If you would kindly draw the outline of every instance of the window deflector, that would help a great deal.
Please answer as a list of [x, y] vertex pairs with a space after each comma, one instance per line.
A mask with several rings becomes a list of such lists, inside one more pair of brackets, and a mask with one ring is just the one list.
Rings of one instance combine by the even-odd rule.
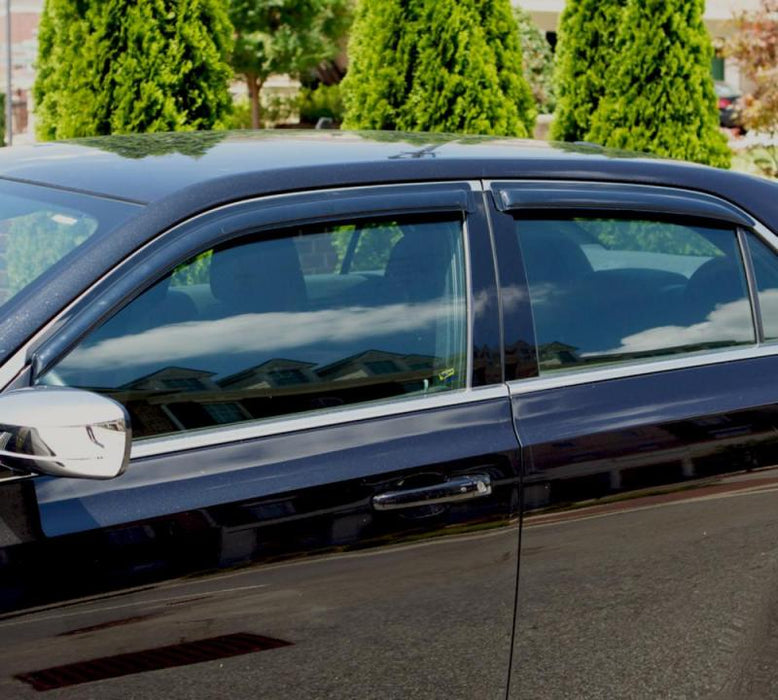
[[492, 188], [496, 208], [503, 212], [546, 210], [550, 208], [557, 210], [647, 213], [693, 217], [716, 220], [744, 227], [755, 226], [755, 221], [739, 209], [717, 198], [700, 193], [679, 191], [668, 188], [640, 185], [528, 182], [524, 183], [493, 183]]

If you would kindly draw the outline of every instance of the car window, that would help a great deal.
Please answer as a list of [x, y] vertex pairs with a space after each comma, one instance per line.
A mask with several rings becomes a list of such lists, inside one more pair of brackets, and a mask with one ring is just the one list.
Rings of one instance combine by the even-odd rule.
[[[466, 385], [466, 307], [461, 222], [419, 220], [336, 225], [249, 236], [234, 243], [204, 251], [175, 269], [88, 336], [39, 381], [43, 383], [80, 387], [110, 395], [125, 404], [131, 415], [134, 435], [141, 437], [411, 395], [422, 395], [459, 389]], [[369, 270], [343, 271], [349, 236], [357, 234], [366, 247], [380, 251], [391, 241], [389, 254], [376, 254]]]
[[778, 260], [776, 256], [776, 252], [765, 243], [750, 233], [747, 238], [753, 265], [765, 340], [778, 340]]
[[744, 271], [734, 230], [667, 222], [663, 220], [573, 217], [566, 219], [517, 219], [517, 230], [525, 264], [538, 343], [541, 372], [750, 343], [755, 339]]
[[98, 232], [105, 232], [118, 226], [140, 210], [137, 205], [21, 183], [2, 181], [0, 185], [0, 306], [17, 296], [37, 279], [47, 273], [57, 262]]

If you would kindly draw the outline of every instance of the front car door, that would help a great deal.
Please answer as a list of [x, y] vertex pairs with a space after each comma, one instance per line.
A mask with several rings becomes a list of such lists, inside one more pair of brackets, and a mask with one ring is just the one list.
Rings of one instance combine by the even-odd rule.
[[778, 287], [777, 239], [742, 212], [716, 198], [665, 188], [569, 183], [503, 183], [494, 186], [495, 224], [504, 245], [518, 245], [531, 301], [538, 375], [510, 381], [515, 421], [524, 456], [522, 551], [511, 697], [685, 697], [716, 694], [726, 697], [767, 697], [775, 695], [778, 679], [774, 671], [778, 518], [778, 429], [778, 397], [774, 379], [778, 370], [776, 295]]
[[504, 697], [508, 677], [518, 551], [518, 453], [503, 369], [496, 279], [482, 196], [463, 183], [348, 190], [244, 202], [210, 212], [162, 235], [99, 283], [32, 347], [27, 384], [77, 387], [112, 396], [128, 408], [135, 433], [130, 467], [111, 481], [13, 477], [0, 484], [17, 526], [0, 551], [3, 614], [0, 618], [0, 696], [20, 697], [51, 689], [63, 698], [91, 692], [100, 697], [328, 697]]

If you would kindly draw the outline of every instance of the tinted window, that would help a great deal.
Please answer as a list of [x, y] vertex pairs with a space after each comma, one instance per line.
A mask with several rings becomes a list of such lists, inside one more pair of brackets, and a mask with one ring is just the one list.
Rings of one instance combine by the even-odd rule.
[[[250, 237], [228, 246], [206, 251], [173, 271], [86, 338], [51, 371], [40, 379], [42, 383], [77, 386], [112, 395], [129, 407], [136, 436], [152, 435], [408, 395], [422, 395], [465, 387], [466, 358], [465, 287], [460, 221], [411, 221], [337, 226]], [[361, 252], [364, 265], [349, 266], [347, 256]]]
[[730, 346], [755, 340], [744, 272], [734, 231], [659, 221], [616, 219], [573, 218], [518, 220], [517, 226], [529, 283], [542, 371]]
[[764, 334], [766, 340], [778, 340], [778, 260], [774, 251], [763, 242], [754, 236], [749, 235], [748, 239], [757, 287], [761, 311]]

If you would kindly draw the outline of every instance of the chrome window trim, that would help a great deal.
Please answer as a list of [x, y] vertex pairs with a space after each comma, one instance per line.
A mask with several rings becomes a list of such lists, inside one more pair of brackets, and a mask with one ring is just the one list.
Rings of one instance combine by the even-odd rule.
[[778, 341], [761, 344], [751, 344], [745, 347], [685, 354], [671, 359], [656, 358], [646, 361], [610, 365], [602, 368], [561, 371], [557, 374], [548, 374], [538, 377], [512, 381], [508, 383], [511, 396], [515, 396], [541, 392], [547, 390], [673, 371], [678, 370], [774, 356], [778, 356]]
[[466, 380], [465, 389], [472, 389], [472, 380], [474, 356], [472, 345], [473, 341], [473, 335], [475, 306], [473, 302], [473, 296], [471, 272], [471, 258], [469, 220], [466, 215], [461, 228], [461, 235], [463, 254], [463, 263], [465, 278], [465, 334], [465, 350], [466, 354], [465, 363]]
[[438, 394], [415, 397], [408, 396], [370, 404], [361, 404], [326, 411], [276, 417], [271, 419], [232, 424], [222, 427], [204, 429], [142, 439], [132, 444], [131, 459], [138, 459], [260, 438], [291, 433], [309, 429], [329, 427], [368, 420], [403, 415], [416, 412], [458, 406], [510, 397], [508, 387], [502, 384], [471, 389], [455, 390]]

